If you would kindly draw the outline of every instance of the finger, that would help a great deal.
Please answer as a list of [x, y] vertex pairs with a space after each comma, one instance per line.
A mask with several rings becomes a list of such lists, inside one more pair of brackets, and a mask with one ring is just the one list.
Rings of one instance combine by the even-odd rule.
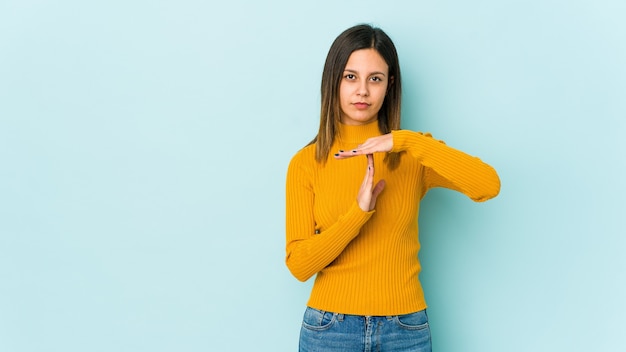
[[382, 192], [386, 185], [386, 184], [385, 180], [380, 180], [373, 189], [372, 194], [373, 197], [378, 197], [378, 195]]
[[336, 154], [335, 152], [334, 157], [337, 159], [344, 159], [356, 156], [363, 155], [371, 154], [372, 153], [367, 151], [369, 151], [370, 147], [368, 146], [372, 144], [371, 139], [367, 139], [364, 143], [357, 145], [357, 147], [353, 149], [349, 150], [339, 150]]
[[368, 164], [369, 178], [369, 182], [370, 190], [372, 189], [373, 185], [375, 169], [374, 166], [374, 161], [373, 156], [372, 154], [368, 154], [367, 157]]
[[393, 138], [391, 134], [387, 134], [381, 136], [369, 138], [361, 144], [360, 144], [355, 148], [351, 150], [340, 150], [334, 155], [336, 159], [343, 159], [361, 155], [364, 155], [381, 152], [388, 152], [392, 150], [393, 144]]
[[367, 191], [372, 192], [369, 190], [367, 190], [367, 186], [369, 182], [370, 178], [369, 168], [366, 172], [361, 185], [361, 191]]
[[384, 189], [386, 185], [386, 184], [385, 180], [380, 180], [373, 189], [372, 191], [371, 208], [374, 208], [377, 199]]
[[367, 175], [368, 184], [367, 184], [369, 192], [371, 192], [373, 186], [374, 172], [374, 168], [373, 157], [370, 153], [370, 155], [367, 155], [367, 167], [368, 165], [367, 172], [368, 177]]
[[365, 174], [357, 196], [357, 201], [360, 208], [364, 211], [369, 211], [372, 209], [370, 205], [371, 203], [372, 192], [373, 178], [373, 168], [368, 164]]
[[352, 157], [357, 156], [371, 154], [375, 152], [377, 152], [377, 148], [375, 144], [364, 144], [358, 146], [354, 149], [347, 151], [340, 152], [338, 156], [342, 158]]
[[368, 163], [365, 175], [361, 186], [361, 190], [371, 194], [373, 183], [373, 171], [374, 173], [373, 167], [373, 163], [370, 163], [368, 159]]
[[344, 159], [354, 157], [359, 155], [363, 155], [363, 153], [359, 152], [355, 149], [351, 150], [340, 150], [336, 153], [334, 155], [335, 158], [338, 159]]
[[393, 148], [393, 135], [389, 133], [387, 134], [370, 138], [353, 150], [353, 154], [359, 155], [364, 154], [369, 154], [383, 152], [390, 152]]
[[365, 143], [359, 145], [354, 149], [349, 152], [354, 156], [363, 155], [373, 154], [372, 153], [370, 150], [371, 149], [370, 145], [367, 140]]
[[371, 198], [370, 203], [370, 208], [368, 209], [372, 210], [375, 208], [377, 199], [385, 187], [386, 184], [384, 180], [380, 180], [373, 189]]

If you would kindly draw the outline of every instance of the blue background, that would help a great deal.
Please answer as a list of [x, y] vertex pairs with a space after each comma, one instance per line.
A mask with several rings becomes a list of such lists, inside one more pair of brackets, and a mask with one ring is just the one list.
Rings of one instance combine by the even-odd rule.
[[623, 337], [626, 289], [624, 246], [626, 75], [626, 2], [617, 0], [585, 1], [308, 1], [57, 1], [5, 0], [0, 3], [0, 351], [294, 351], [311, 282], [299, 283], [284, 266], [284, 189], [286, 169], [291, 156], [314, 136], [318, 125], [319, 85], [324, 59], [333, 39], [346, 28], [362, 21], [383, 27], [398, 47], [404, 77], [403, 127], [426, 132], [495, 166], [503, 182], [500, 197], [480, 205], [450, 191], [434, 190], [425, 197], [420, 214], [422, 275], [428, 301], [435, 351], [612, 351], [626, 349]]

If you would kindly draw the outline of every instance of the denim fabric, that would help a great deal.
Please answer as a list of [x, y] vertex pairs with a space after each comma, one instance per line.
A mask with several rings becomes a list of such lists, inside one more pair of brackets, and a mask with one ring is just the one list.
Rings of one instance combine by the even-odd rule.
[[307, 307], [304, 316], [300, 336], [299, 352], [392, 352], [431, 352], [431, 337], [426, 310], [404, 315], [394, 316], [362, 316], [342, 314], [322, 311], [313, 308]]

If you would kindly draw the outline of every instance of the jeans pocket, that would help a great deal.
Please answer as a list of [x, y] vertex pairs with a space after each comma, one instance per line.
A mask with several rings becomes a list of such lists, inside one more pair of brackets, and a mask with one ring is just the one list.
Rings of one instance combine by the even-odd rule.
[[404, 329], [411, 330], [418, 330], [425, 329], [429, 327], [427, 314], [425, 310], [423, 310], [418, 312], [402, 315], [395, 316], [394, 319], [397, 325]]
[[318, 310], [313, 308], [307, 307], [304, 314], [303, 321], [303, 327], [311, 330], [320, 331], [328, 329], [333, 325], [336, 320], [337, 313], [335, 313]]

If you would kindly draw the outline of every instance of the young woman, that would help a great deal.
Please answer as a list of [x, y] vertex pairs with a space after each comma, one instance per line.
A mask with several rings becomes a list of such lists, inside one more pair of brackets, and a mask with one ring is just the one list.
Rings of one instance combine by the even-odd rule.
[[320, 127], [316, 138], [293, 157], [288, 167], [286, 191], [286, 264], [296, 278], [304, 282], [316, 274], [315, 281], [303, 320], [300, 337], [300, 351], [432, 351], [424, 295], [418, 277], [421, 268], [418, 258], [419, 244], [417, 219], [420, 201], [431, 187], [445, 187], [462, 193], [475, 201], [485, 201], [499, 194], [500, 181], [494, 169], [477, 158], [450, 147], [426, 134], [400, 129], [401, 93], [401, 77], [396, 49], [390, 38], [380, 29], [365, 25], [359, 25], [348, 29], [338, 36], [329, 50], [322, 77], [322, 97]]

